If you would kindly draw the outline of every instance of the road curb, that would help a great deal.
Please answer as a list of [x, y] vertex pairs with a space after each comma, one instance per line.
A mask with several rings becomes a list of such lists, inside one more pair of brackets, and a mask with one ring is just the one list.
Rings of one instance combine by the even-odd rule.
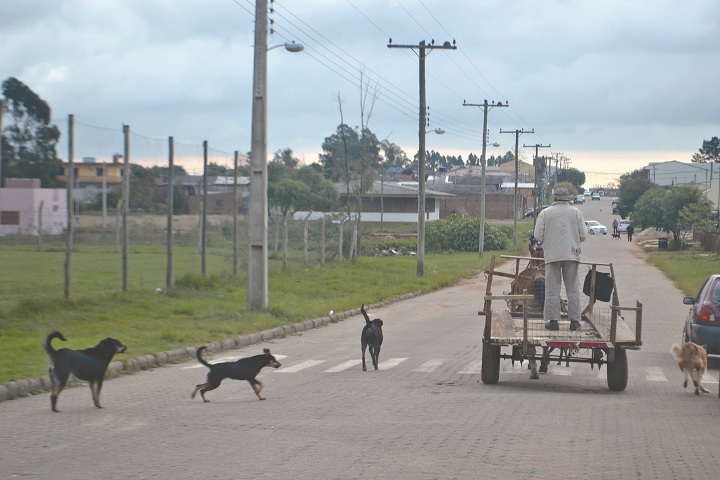
[[[360, 314], [360, 308], [343, 312], [333, 313], [326, 317], [322, 317], [240, 336], [219, 341], [208, 344], [208, 351], [217, 352], [242, 348], [277, 338], [282, 338], [308, 330], [318, 328], [356, 316]], [[110, 375], [129, 374], [183, 361], [195, 356], [197, 347], [192, 346], [129, 359], [112, 361], [107, 368]], [[51, 382], [49, 376], [23, 379], [0, 384], [0, 402], [42, 393], [51, 390]], [[402, 295], [370, 306], [368, 308], [378, 308], [428, 293], [423, 290]], [[82, 385], [83, 381], [75, 381], [67, 386]]]

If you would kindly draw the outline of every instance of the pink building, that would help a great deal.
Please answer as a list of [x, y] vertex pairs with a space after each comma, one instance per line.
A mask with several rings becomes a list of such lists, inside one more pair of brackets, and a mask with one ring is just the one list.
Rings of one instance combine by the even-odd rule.
[[17, 179], [9, 178], [4, 180], [5, 188], [0, 188], [0, 236], [17, 235], [37, 236], [41, 233], [45, 235], [60, 235], [67, 229], [67, 193], [65, 189], [41, 189], [39, 179]]

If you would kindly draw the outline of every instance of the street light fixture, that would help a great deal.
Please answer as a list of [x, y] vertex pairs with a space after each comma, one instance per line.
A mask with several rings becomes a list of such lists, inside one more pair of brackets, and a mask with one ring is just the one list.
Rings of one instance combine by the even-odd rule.
[[247, 303], [248, 312], [268, 309], [268, 260], [267, 255], [268, 239], [267, 154], [267, 104], [266, 100], [267, 82], [267, 51], [281, 46], [291, 52], [301, 52], [304, 48], [302, 44], [290, 42], [268, 48], [267, 43], [268, 8], [266, 0], [256, 0], [252, 120], [250, 167], [250, 201], [248, 223], [249, 239]]

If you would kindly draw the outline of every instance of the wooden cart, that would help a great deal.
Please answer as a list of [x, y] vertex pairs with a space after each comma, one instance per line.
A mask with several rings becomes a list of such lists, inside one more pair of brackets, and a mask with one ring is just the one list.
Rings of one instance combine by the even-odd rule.
[[[607, 365], [607, 383], [610, 390], [621, 391], [626, 388], [628, 379], [627, 349], [638, 350], [641, 345], [642, 304], [636, 301], [634, 306], [620, 306], [615, 273], [612, 264], [581, 262], [590, 277], [589, 294], [586, 298], [587, 303], [582, 313], [581, 329], [571, 332], [565, 313], [560, 322], [561, 326], [559, 331], [546, 330], [542, 312], [531, 311], [523, 306], [531, 304], [532, 295], [526, 292], [515, 294], [499, 294], [493, 292], [493, 279], [497, 276], [516, 278], [521, 269], [521, 262], [534, 260], [530, 257], [508, 256], [501, 257], [514, 261], [514, 272], [510, 273], [497, 270], [494, 255], [487, 273], [487, 285], [484, 300], [484, 310], [478, 313], [485, 316], [481, 373], [482, 381], [487, 384], [496, 384], [499, 380], [501, 358], [522, 362], [527, 359], [533, 366], [537, 360], [546, 365], [554, 360], [560, 362], [580, 362], [598, 366]], [[595, 298], [597, 273], [608, 270], [612, 281], [612, 293], [610, 302], [598, 304]], [[627, 324], [624, 317], [634, 312], [634, 330]], [[524, 305], [517, 309], [517, 303]]]

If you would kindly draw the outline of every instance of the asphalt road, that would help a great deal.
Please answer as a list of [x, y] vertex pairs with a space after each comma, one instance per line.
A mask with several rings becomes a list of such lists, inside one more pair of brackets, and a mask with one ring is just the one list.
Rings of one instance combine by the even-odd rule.
[[[378, 371], [361, 372], [359, 336], [364, 322], [361, 316], [287, 338], [211, 356], [213, 361], [260, 353], [265, 346], [281, 357], [282, 368], [261, 373], [266, 401], [258, 401], [247, 382], [229, 381], [207, 395], [210, 403], [189, 399], [195, 384], [203, 382], [207, 370], [193, 361], [108, 380], [103, 390], [104, 410], [93, 408], [88, 387], [67, 389], [59, 400], [60, 413], [51, 413], [48, 393], [0, 403], [0, 478], [105, 479], [195, 478], [360, 479], [579, 478], [583, 479], [652, 478], [712, 478], [720, 465], [720, 400], [718, 396], [718, 363], [715, 359], [704, 383], [712, 392], [698, 397], [682, 386], [683, 377], [670, 354], [671, 343], [678, 342], [687, 307], [682, 304], [683, 294], [656, 269], [647, 265], [639, 245], [607, 236], [589, 237], [583, 246], [583, 261], [614, 262], [621, 304], [644, 303], [642, 350], [628, 352], [629, 380], [626, 391], [613, 393], [607, 388], [605, 370], [591, 370], [588, 364], [555, 365], [539, 380], [530, 380], [527, 368], [502, 360], [499, 384], [487, 386], [480, 381], [482, 318], [478, 316], [484, 292], [483, 275], [454, 287], [370, 311], [371, 316], [383, 318], [385, 338]], [[587, 218], [612, 226], [610, 198], [578, 206]]]

